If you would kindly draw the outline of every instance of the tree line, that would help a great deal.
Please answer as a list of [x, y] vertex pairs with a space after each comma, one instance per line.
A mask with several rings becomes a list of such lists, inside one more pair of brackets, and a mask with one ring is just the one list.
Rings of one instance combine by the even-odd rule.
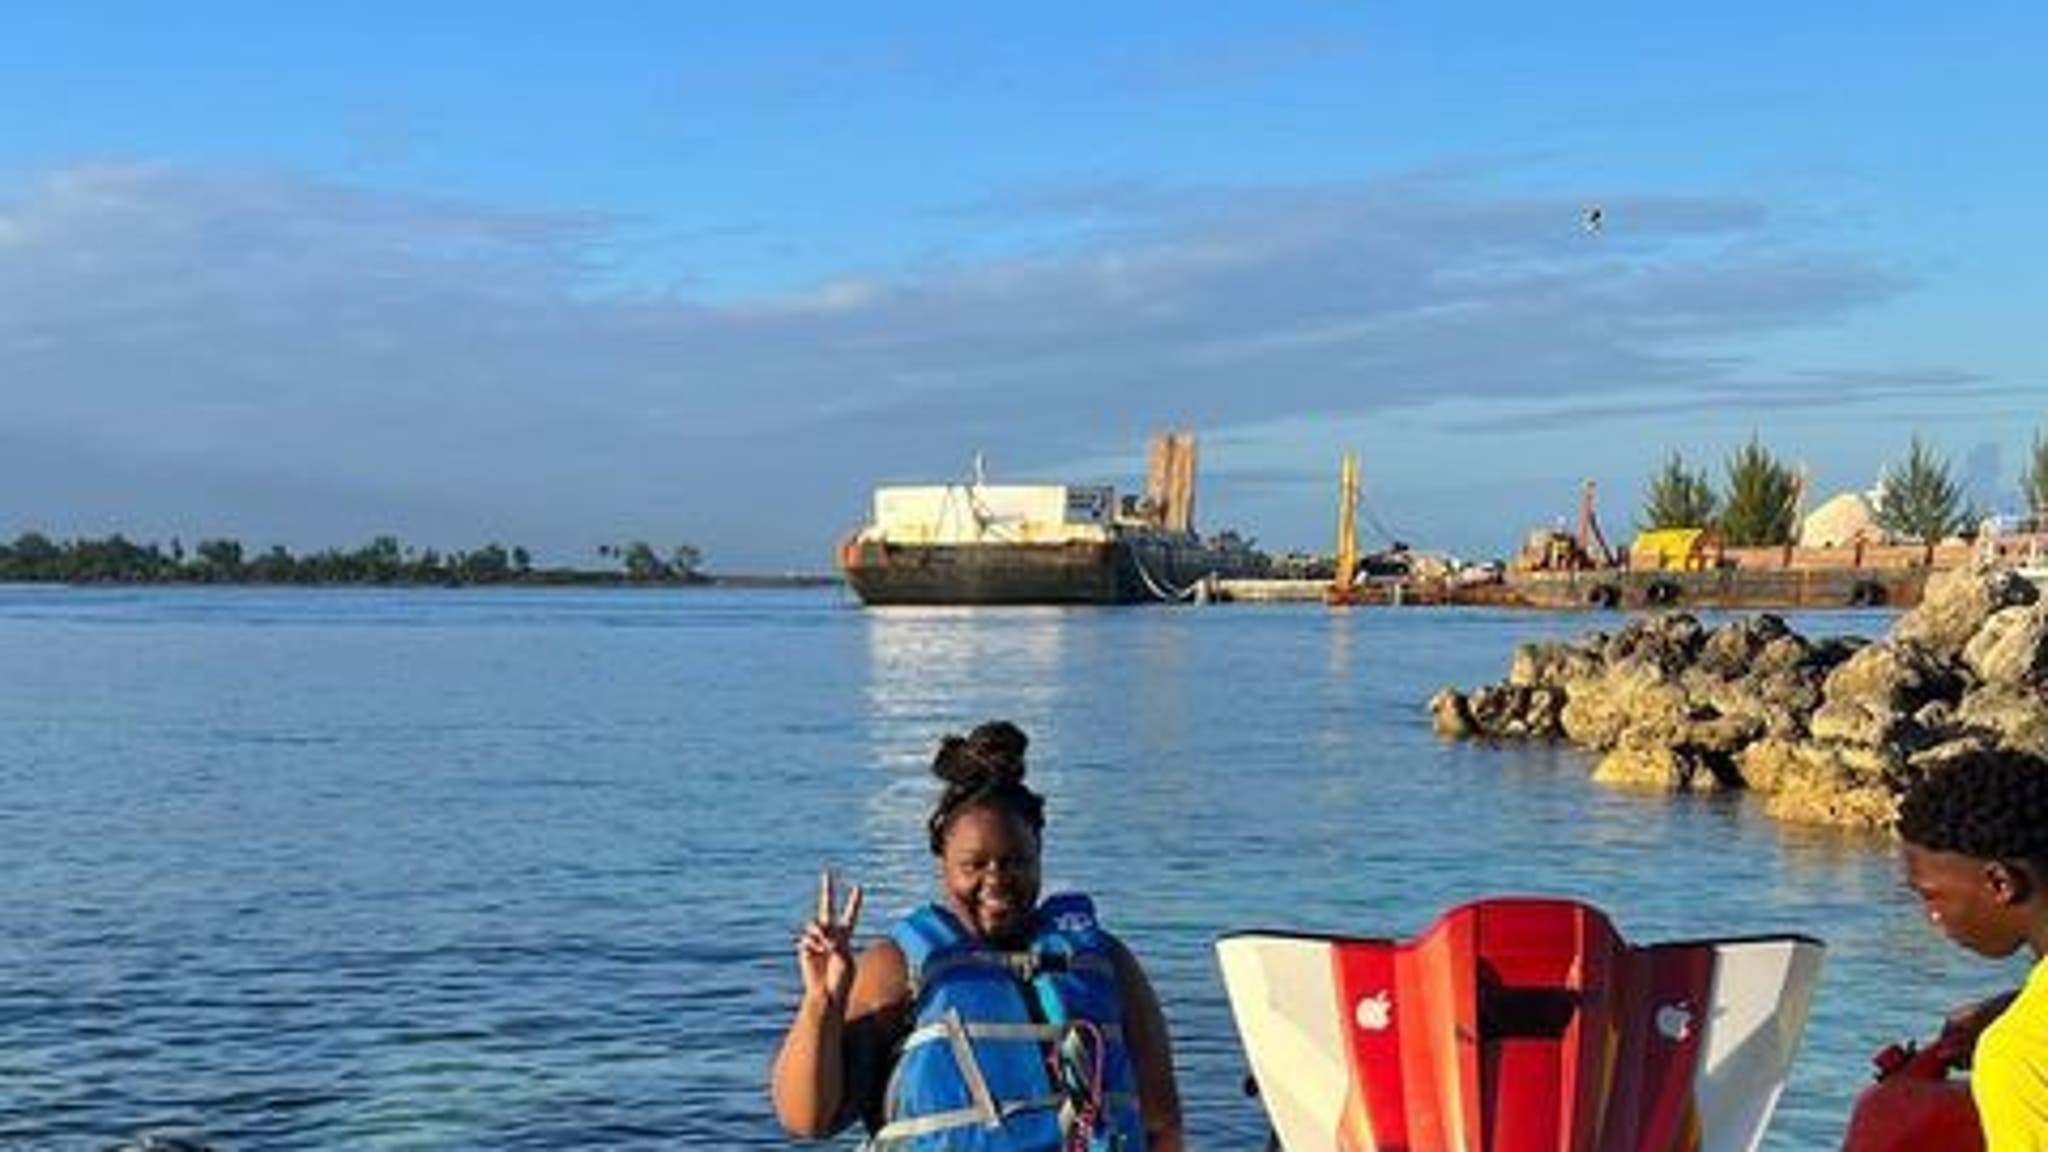
[[[1790, 544], [1797, 538], [1802, 479], [1794, 468], [1777, 458], [1754, 436], [1725, 460], [1723, 487], [1715, 488], [1705, 469], [1693, 467], [1675, 450], [1651, 480], [1638, 521], [1640, 529], [1712, 528], [1732, 547]], [[1967, 529], [1983, 518], [1984, 512], [1968, 501], [1943, 455], [1915, 434], [1905, 456], [1884, 468], [1877, 487], [1874, 512], [1878, 526], [1896, 538], [1929, 544]], [[2037, 429], [2020, 478], [2021, 504], [2035, 517], [2048, 517], [2048, 435]]]
[[0, 547], [0, 581], [86, 584], [460, 585], [621, 583], [640, 584], [689, 584], [706, 582], [700, 549], [681, 544], [663, 553], [644, 540], [597, 549], [607, 568], [536, 567], [527, 548], [493, 543], [469, 551], [410, 547], [391, 536], [380, 536], [353, 550], [327, 549], [298, 556], [280, 545], [252, 554], [237, 539], [205, 538], [188, 551], [176, 537], [166, 546], [131, 541], [122, 535], [55, 541], [39, 531], [27, 531]]

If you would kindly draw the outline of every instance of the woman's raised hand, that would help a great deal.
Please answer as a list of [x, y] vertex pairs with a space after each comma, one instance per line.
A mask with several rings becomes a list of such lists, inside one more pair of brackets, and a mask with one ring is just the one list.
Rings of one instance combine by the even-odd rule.
[[855, 973], [855, 961], [852, 940], [863, 900], [863, 888], [857, 884], [849, 887], [842, 910], [836, 911], [835, 880], [828, 868], [821, 870], [815, 918], [807, 923], [798, 941], [797, 951], [804, 992], [807, 998], [821, 996], [840, 1007], [845, 1004]]

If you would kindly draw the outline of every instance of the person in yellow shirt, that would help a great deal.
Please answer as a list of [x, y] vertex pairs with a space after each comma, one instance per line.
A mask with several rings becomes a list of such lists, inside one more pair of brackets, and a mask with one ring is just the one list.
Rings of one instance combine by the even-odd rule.
[[1929, 921], [1956, 943], [1983, 956], [2003, 959], [2027, 945], [2036, 959], [2023, 987], [1979, 1034], [1972, 1057], [1971, 1088], [1989, 1152], [2048, 1152], [2048, 803], [2048, 760], [2020, 752], [1993, 750], [1958, 757], [1933, 770], [1910, 789], [1902, 801], [1898, 821], [1908, 884], [1921, 900]]

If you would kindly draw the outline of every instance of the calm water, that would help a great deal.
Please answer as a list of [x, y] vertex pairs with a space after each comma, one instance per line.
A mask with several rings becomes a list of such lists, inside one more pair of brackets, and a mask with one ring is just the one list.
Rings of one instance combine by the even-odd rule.
[[[144, 1128], [202, 1133], [222, 1149], [778, 1147], [762, 1079], [796, 989], [789, 944], [824, 860], [870, 885], [873, 921], [928, 891], [921, 827], [934, 737], [991, 716], [1011, 716], [1034, 734], [1032, 779], [1051, 796], [1047, 884], [1088, 887], [1147, 964], [1171, 1020], [1195, 1148], [1254, 1149], [1262, 1133], [1209, 949], [1219, 932], [1257, 926], [1407, 935], [1452, 901], [1508, 890], [1573, 895], [1603, 904], [1632, 939], [1804, 930], [1832, 946], [1812, 1025], [1769, 1146], [1832, 1148], [1874, 1045], [1929, 1029], [1941, 1007], [2007, 979], [1934, 940], [1897, 886], [1884, 844], [1777, 828], [1746, 800], [1649, 798], [1595, 788], [1573, 753], [1439, 745], [1421, 705], [1438, 685], [1498, 679], [1515, 640], [1591, 627], [1593, 618], [1299, 608], [861, 612], [836, 593], [84, 591], [0, 589], [0, 1147], [97, 1149]], [[1877, 631], [1882, 616], [1800, 620], [1807, 631]]]

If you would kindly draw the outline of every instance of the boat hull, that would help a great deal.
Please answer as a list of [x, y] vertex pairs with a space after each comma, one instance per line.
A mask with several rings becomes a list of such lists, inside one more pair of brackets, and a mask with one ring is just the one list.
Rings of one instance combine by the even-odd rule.
[[1607, 570], [1508, 573], [1503, 599], [1515, 605], [1538, 608], [1711, 609], [1910, 608], [1919, 602], [1932, 568], [1761, 569], [1717, 569], [1702, 571]]
[[900, 544], [854, 538], [841, 547], [840, 565], [851, 589], [867, 605], [1115, 605], [1188, 598], [1205, 578], [1241, 575], [1248, 566], [1238, 555], [1194, 541], [1149, 537], [1036, 544], [1020, 543]]

